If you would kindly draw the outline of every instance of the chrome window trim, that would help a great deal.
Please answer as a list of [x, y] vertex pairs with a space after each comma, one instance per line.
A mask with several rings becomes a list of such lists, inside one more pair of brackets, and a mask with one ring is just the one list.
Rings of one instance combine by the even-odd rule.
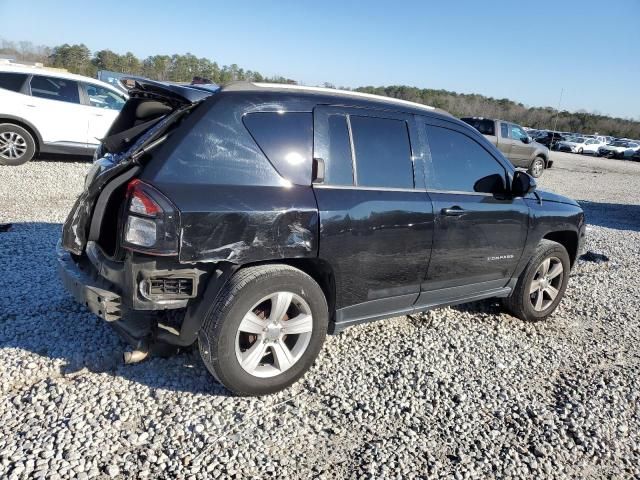
[[425, 193], [425, 190], [421, 190], [408, 188], [382, 187], [363, 186], [347, 185], [341, 185], [319, 184], [313, 184], [313, 188], [331, 189], [348, 190], [355, 190], [378, 191], [405, 192]]
[[473, 196], [482, 196], [493, 197], [495, 194], [480, 192], [457, 191], [453, 190], [426, 189], [427, 193], [446, 194], [464, 195]]
[[471, 192], [447, 190], [426, 189], [426, 190], [406, 188], [384, 187], [361, 186], [351, 185], [314, 184], [312, 184], [313, 188], [329, 189], [350, 190], [384, 191], [399, 192], [435, 193], [440, 194], [449, 194], [473, 196], [478, 196], [493, 197], [495, 194], [479, 192]]

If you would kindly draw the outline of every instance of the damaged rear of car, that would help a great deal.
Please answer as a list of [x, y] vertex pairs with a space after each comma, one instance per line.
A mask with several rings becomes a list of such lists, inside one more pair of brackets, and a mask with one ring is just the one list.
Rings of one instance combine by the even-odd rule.
[[[133, 78], [128, 80], [130, 98], [96, 153], [94, 164], [87, 175], [84, 189], [67, 218], [57, 251], [60, 274], [67, 289], [94, 313], [111, 323], [134, 348], [125, 354], [125, 361], [136, 362], [153, 352], [166, 353], [194, 344], [208, 309], [221, 287], [240, 265], [272, 259], [314, 257], [317, 253], [317, 211], [313, 192], [284, 178], [273, 166], [253, 138], [249, 129], [252, 122], [268, 120], [260, 110], [273, 110], [272, 106], [256, 108], [250, 98], [240, 101], [212, 86], [183, 86]], [[311, 156], [306, 147], [296, 154]], [[307, 133], [311, 139], [310, 113]], [[288, 177], [296, 180], [296, 172]], [[242, 196], [236, 186], [242, 186]]]

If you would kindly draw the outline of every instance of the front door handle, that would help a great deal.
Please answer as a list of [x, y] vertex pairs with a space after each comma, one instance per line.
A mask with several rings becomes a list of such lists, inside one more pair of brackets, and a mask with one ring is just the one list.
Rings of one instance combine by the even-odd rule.
[[454, 206], [449, 208], [444, 208], [441, 210], [441, 214], [447, 216], [459, 216], [463, 215], [468, 212], [465, 210], [458, 206]]

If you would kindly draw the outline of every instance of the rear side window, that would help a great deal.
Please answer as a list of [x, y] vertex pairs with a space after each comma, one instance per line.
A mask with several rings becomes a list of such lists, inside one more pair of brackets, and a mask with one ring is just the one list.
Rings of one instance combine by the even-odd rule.
[[9, 72], [0, 72], [0, 88], [16, 92], [19, 92], [22, 88], [27, 77], [27, 75], [25, 74]]
[[246, 127], [260, 148], [281, 176], [290, 181], [297, 184], [310, 185], [311, 181], [313, 139], [313, 120], [312, 113], [287, 112], [283, 113], [273, 112], [259, 112], [245, 115], [243, 120]]
[[507, 124], [502, 122], [500, 123], [501, 127], [501, 137], [504, 138], [509, 138], [509, 128]]
[[328, 117], [328, 144], [329, 160], [325, 165], [325, 183], [335, 185], [353, 185], [353, 168], [347, 117], [341, 114], [330, 114]]
[[470, 125], [484, 135], [495, 136], [495, 121], [488, 119], [467, 118], [461, 118], [464, 122]]
[[351, 115], [350, 120], [357, 168], [355, 177], [359, 186], [398, 188], [414, 188], [413, 167], [407, 126], [405, 120], [357, 116]]
[[483, 147], [467, 136], [456, 131], [445, 128], [425, 125], [431, 157], [431, 167], [426, 178], [429, 188], [440, 190], [466, 192], [498, 193], [506, 172], [500, 163], [489, 154]]
[[80, 103], [78, 84], [76, 81], [66, 79], [44, 76], [33, 76], [30, 83], [32, 96], [52, 100], [74, 103]]

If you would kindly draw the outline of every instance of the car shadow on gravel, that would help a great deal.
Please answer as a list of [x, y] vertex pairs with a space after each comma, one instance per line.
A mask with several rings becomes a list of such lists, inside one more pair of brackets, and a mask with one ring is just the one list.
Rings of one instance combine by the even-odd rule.
[[640, 205], [607, 203], [603, 203], [580, 200], [578, 202], [584, 210], [587, 224], [592, 225], [621, 230], [640, 231]]
[[221, 386], [207, 370], [196, 349], [183, 352], [167, 358], [154, 357], [138, 364], [124, 365], [122, 354], [130, 348], [108, 324], [77, 303], [63, 287], [58, 276], [55, 249], [62, 226], [56, 223], [26, 223], [14, 222], [9, 230], [0, 233], [0, 362], [17, 377], [39, 381], [44, 378], [77, 378], [89, 373], [113, 375], [150, 388], [219, 396], [230, 396], [229, 392]]

